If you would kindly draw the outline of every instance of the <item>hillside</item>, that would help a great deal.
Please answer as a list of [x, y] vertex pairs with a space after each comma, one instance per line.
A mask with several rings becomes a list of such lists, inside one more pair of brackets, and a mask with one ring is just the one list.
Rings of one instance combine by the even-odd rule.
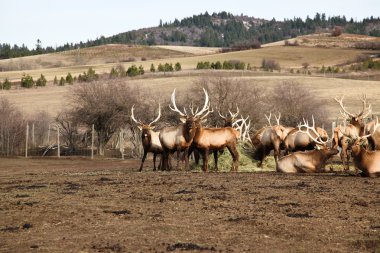
[[317, 33], [330, 33], [335, 27], [339, 27], [343, 32], [351, 34], [357, 34], [380, 37], [380, 18], [369, 17], [360, 21], [347, 20], [345, 16], [336, 16], [328, 17], [323, 13], [317, 13], [313, 18], [307, 17], [304, 19], [298, 17], [294, 17], [280, 21], [274, 19], [268, 20], [242, 15], [235, 15], [226, 12], [214, 13], [210, 14], [206, 12], [203, 14], [195, 15], [178, 20], [167, 22], [160, 22], [157, 27], [144, 28], [136, 30], [123, 32], [109, 37], [99, 36], [101, 37], [86, 42], [72, 43], [67, 43], [61, 46], [54, 48], [51, 47], [43, 48], [39, 44], [36, 49], [30, 50], [24, 46], [12, 46], [9, 44], [0, 44], [0, 59], [12, 58], [24, 56], [66, 51], [81, 48], [81, 49], [91, 47], [109, 44], [150, 45], [175, 45], [190, 46], [213, 47], [232, 47], [251, 46], [256, 47], [260, 44], [265, 44], [293, 38], [299, 36]]

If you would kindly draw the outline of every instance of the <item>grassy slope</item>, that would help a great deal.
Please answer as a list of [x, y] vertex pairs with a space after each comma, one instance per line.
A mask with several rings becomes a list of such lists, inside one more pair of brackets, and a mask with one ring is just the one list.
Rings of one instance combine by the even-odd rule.
[[[164, 55], [160, 55], [163, 58], [144, 61], [139, 61], [127, 63], [122, 63], [126, 68], [134, 64], [141, 65], [148, 71], [152, 62], [156, 67], [160, 63], [170, 62], [173, 63], [180, 62], [183, 70], [190, 70], [195, 68], [198, 61], [212, 61], [239, 60], [257, 67], [261, 65], [262, 58], [275, 59], [280, 63], [281, 67], [286, 69], [293, 68], [302, 68], [302, 63], [307, 62], [310, 64], [310, 68], [340, 64], [353, 59], [367, 51], [351, 49], [329, 48], [293, 47], [287, 47], [279, 46], [277, 47], [269, 47], [256, 50], [251, 50], [218, 54], [191, 56], [187, 53], [176, 51], [178, 53], [171, 56], [169, 54], [166, 59], [163, 59]], [[12, 80], [19, 80], [24, 72], [29, 74], [37, 79], [42, 72], [48, 80], [53, 80], [55, 75], [59, 78], [67, 75], [68, 71], [74, 75], [82, 73], [91, 66], [99, 73], [109, 73], [111, 68], [117, 64], [116, 62], [112, 63], [95, 63], [87, 65], [76, 65], [64, 67], [23, 71], [0, 72], [0, 79], [9, 78]], [[169, 50], [161, 48], [160, 50]], [[168, 52], [174, 52], [172, 49]], [[146, 57], [150, 59], [153, 57]]]
[[[251, 85], [255, 85], [271, 89], [276, 85], [286, 80], [293, 80], [298, 82], [303, 86], [308, 88], [313, 91], [316, 97], [326, 102], [329, 108], [329, 117], [332, 119], [339, 115], [339, 108], [332, 98], [337, 95], [345, 95], [347, 107], [350, 111], [358, 111], [360, 108], [360, 103], [357, 99], [360, 94], [366, 93], [369, 100], [372, 104], [374, 113], [380, 114], [380, 93], [379, 82], [373, 81], [351, 80], [331, 78], [302, 76], [287, 76], [279, 74], [263, 76], [261, 72], [256, 76], [242, 76], [241, 72], [218, 72], [226, 74], [233, 78], [240, 78], [248, 81]], [[47, 110], [53, 117], [64, 105], [71, 86], [65, 86], [61, 87], [49, 85], [48, 87], [33, 89], [23, 89], [7, 91], [0, 91], [0, 96], [8, 98], [15, 103], [27, 113], [31, 113], [40, 110]], [[121, 79], [130, 84], [135, 84], [143, 88], [147, 88], [160, 93], [162, 97], [169, 97], [171, 92], [174, 88], [178, 88], [179, 92], [183, 92], [192, 86], [194, 82], [206, 74], [195, 75], [202, 72], [193, 72], [193, 75], [184, 75], [180, 76], [170, 75], [163, 77], [163, 75], [155, 75], [148, 78], [138, 79]]]

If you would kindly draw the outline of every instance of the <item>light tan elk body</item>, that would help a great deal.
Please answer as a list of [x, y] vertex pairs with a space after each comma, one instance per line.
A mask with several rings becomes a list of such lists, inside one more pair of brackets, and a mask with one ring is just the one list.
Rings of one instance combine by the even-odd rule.
[[380, 151], [369, 151], [364, 147], [367, 143], [367, 138], [371, 136], [376, 130], [376, 129], [380, 129], [380, 125], [377, 118], [375, 126], [374, 124], [373, 132], [367, 135], [354, 139], [350, 139], [351, 141], [350, 147], [351, 151], [351, 155], [353, 159], [356, 168], [362, 171], [361, 175], [366, 176], [372, 177], [376, 177], [380, 176]]
[[[286, 153], [287, 155], [291, 152], [299, 151], [312, 150], [314, 149], [317, 143], [315, 140], [324, 141], [328, 140], [328, 135], [327, 131], [322, 128], [318, 127], [315, 127], [314, 118], [312, 118], [313, 122], [313, 126], [310, 132], [310, 135], [304, 132], [300, 131], [296, 128], [289, 132], [289, 133], [286, 137], [284, 142]], [[306, 124], [305, 119], [304, 122]], [[303, 128], [306, 126], [302, 126]]]
[[350, 123], [345, 126], [337, 126], [334, 130], [334, 134], [332, 143], [332, 147], [335, 148], [341, 147], [340, 155], [345, 170], [349, 170], [349, 161], [350, 157], [348, 153], [348, 138], [356, 138], [364, 135], [364, 126], [363, 119], [368, 116], [371, 112], [371, 105], [367, 105], [366, 97], [364, 95], [361, 99], [363, 105], [362, 110], [358, 114], [354, 114], [347, 111], [343, 104], [343, 95], [341, 99], [334, 98], [339, 104], [342, 110], [341, 113], [344, 118], [344, 120], [349, 119]]
[[156, 168], [156, 157], [158, 154], [162, 154], [163, 149], [162, 148], [159, 138], [159, 132], [152, 131], [155, 127], [151, 125], [158, 121], [161, 115], [160, 104], [159, 106], [159, 110], [157, 118], [150, 123], [149, 124], [145, 124], [139, 120], [136, 120], [134, 114], [134, 104], [131, 109], [131, 117], [134, 122], [137, 123], [138, 127], [141, 131], [141, 136], [143, 148], [144, 152], [139, 171], [142, 171], [144, 163], [145, 160], [148, 153], [153, 153], [153, 163], [154, 167], [153, 169], [155, 172]]
[[205, 95], [205, 103], [200, 112], [196, 111], [195, 113], [191, 110], [192, 115], [188, 115], [186, 111], [182, 112], [177, 108], [175, 101], [175, 89], [173, 92], [171, 98], [171, 102], [173, 107], [169, 106], [171, 110], [172, 110], [178, 113], [180, 117], [182, 123], [177, 126], [166, 127], [161, 130], [159, 136], [160, 141], [163, 148], [162, 169], [164, 170], [168, 170], [170, 166], [170, 155], [176, 151], [177, 151], [177, 171], [179, 168], [180, 156], [180, 152], [184, 151], [185, 169], [189, 168], [188, 152], [189, 148], [193, 141], [196, 131], [196, 125], [201, 119], [202, 114], [206, 111], [208, 111], [209, 105], [209, 98], [206, 90], [203, 88]]
[[[237, 148], [237, 140], [241, 134], [238, 131], [231, 127], [215, 128], [203, 128], [200, 121], [197, 127], [196, 134], [193, 141], [194, 147], [196, 149], [201, 153], [203, 162], [203, 171], [207, 172], [208, 168], [208, 160], [209, 152], [212, 151], [217, 152], [217, 150], [223, 149], [227, 147], [233, 159], [231, 171], [237, 171], [239, 163], [239, 154]], [[217, 170], [217, 160], [215, 164]]]
[[337, 149], [323, 149], [319, 150], [305, 151], [300, 151], [290, 154], [279, 159], [276, 168], [278, 172], [289, 173], [303, 173], [322, 172], [327, 161], [331, 157], [339, 152]]
[[269, 154], [271, 150], [274, 150], [274, 156], [276, 163], [281, 151], [281, 146], [286, 137], [290, 131], [295, 128], [281, 126], [279, 122], [281, 115], [277, 118], [276, 116], [277, 125], [272, 126], [270, 121], [271, 113], [268, 118], [265, 114], [270, 126], [263, 127], [254, 134], [251, 138], [251, 142], [255, 149], [253, 154], [253, 158], [259, 161], [259, 166], [261, 167], [265, 157]]
[[365, 131], [364, 129], [366, 135], [370, 133], [371, 133], [371, 136], [368, 137], [368, 140], [371, 150], [380, 150], [380, 128], [374, 128], [376, 124], [377, 120], [378, 119], [374, 119], [366, 124], [365, 127]]
[[[230, 127], [231, 129], [234, 122], [235, 122], [239, 112], [239, 108], [237, 106], [237, 111], [234, 113], [231, 112], [231, 110], [229, 110], [229, 114], [223, 115], [218, 111], [220, 117], [223, 119], [224, 123], [223, 128]], [[208, 152], [212, 152], [214, 157], [215, 170], [218, 171], [218, 153], [223, 154], [224, 152], [224, 148], [226, 147], [221, 147], [223, 148], [212, 150], [208, 150]], [[196, 143], [195, 141], [192, 145], [191, 149], [189, 152], [189, 156], [194, 150], [194, 155], [196, 164], [200, 163], [199, 162], [199, 150], [195, 148]]]

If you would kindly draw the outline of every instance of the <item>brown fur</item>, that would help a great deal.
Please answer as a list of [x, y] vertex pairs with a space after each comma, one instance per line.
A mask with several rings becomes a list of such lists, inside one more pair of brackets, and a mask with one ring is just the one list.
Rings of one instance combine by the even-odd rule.
[[339, 152], [338, 150], [334, 149], [323, 149], [321, 150], [303, 151], [296, 152], [292, 154], [282, 157], [278, 162], [276, 168], [277, 172], [290, 173], [302, 173], [302, 172], [306, 173], [321, 172], [325, 165], [326, 161]]
[[[312, 150], [314, 149], [316, 145], [315, 141], [311, 138], [305, 133], [297, 131], [299, 130], [297, 129], [293, 129], [293, 130], [289, 132], [289, 133], [285, 139], [284, 143], [286, 152], [287, 155], [291, 152], [300, 151]], [[323, 141], [324, 141], [328, 140], [328, 136], [327, 132], [323, 129], [319, 127], [316, 127], [315, 129]], [[315, 133], [311, 131], [311, 135], [315, 138], [317, 138], [316, 134]]]
[[359, 138], [354, 141], [354, 142], [351, 147], [352, 150], [351, 155], [353, 159], [355, 167], [358, 169], [362, 171], [362, 176], [376, 177], [380, 176], [380, 151], [369, 151], [364, 148], [363, 142], [366, 141]]
[[[237, 150], [237, 139], [241, 133], [231, 127], [219, 128], [204, 128], [199, 124], [197, 128], [196, 134], [193, 141], [194, 148], [198, 150], [202, 154], [203, 164], [203, 171], [207, 172], [208, 168], [208, 156], [210, 151], [216, 151], [227, 147], [232, 156], [233, 160], [231, 171], [237, 171], [239, 162], [239, 154]], [[217, 167], [217, 161], [215, 165]]]

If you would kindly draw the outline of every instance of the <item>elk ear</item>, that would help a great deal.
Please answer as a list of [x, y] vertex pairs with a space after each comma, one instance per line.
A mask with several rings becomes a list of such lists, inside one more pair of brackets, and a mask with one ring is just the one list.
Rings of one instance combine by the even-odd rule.
[[140, 131], [142, 131], [142, 127], [143, 126], [139, 125], [137, 126]]
[[180, 121], [183, 123], [187, 122], [186, 121], [186, 117], [180, 117]]

